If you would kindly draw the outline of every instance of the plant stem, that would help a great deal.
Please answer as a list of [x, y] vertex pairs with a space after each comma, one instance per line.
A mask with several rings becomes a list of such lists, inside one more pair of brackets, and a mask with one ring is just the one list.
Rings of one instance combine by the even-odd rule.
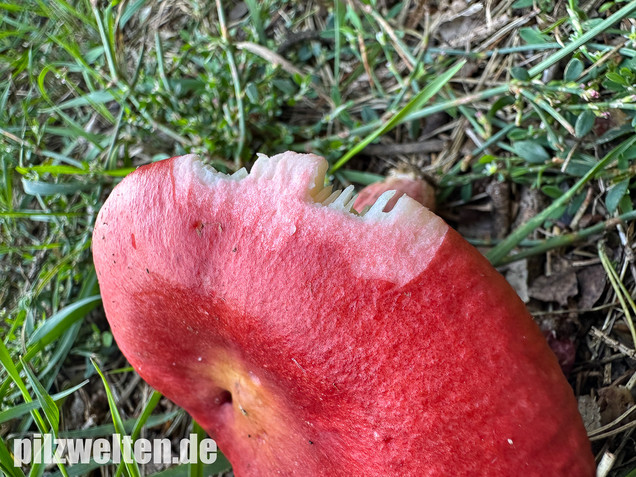
[[518, 243], [539, 226], [559, 208], [566, 204], [580, 191], [583, 186], [593, 178], [619, 155], [636, 143], [636, 135], [613, 149], [593, 167], [566, 192], [548, 207], [515, 230], [499, 244], [488, 253], [487, 257], [494, 266], [501, 264], [506, 256]]
[[[636, 211], [632, 211], [619, 216], [583, 229], [570, 233], [561, 235], [547, 239], [538, 244], [533, 246], [513, 255], [510, 255], [496, 262], [498, 266], [503, 265], [547, 252], [556, 248], [572, 244], [590, 236], [600, 233], [614, 226], [619, 223], [634, 220], [636, 219]], [[536, 242], [523, 240], [519, 244], [530, 243]]]

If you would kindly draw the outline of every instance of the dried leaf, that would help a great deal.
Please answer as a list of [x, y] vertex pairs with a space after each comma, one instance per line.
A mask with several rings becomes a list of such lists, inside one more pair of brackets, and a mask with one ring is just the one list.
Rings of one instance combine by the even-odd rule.
[[600, 407], [594, 398], [588, 395], [578, 396], [578, 408], [583, 420], [585, 428], [588, 433], [601, 427], [601, 422]]
[[607, 277], [602, 265], [595, 265], [593, 266], [588, 266], [577, 272], [577, 276], [579, 287], [579, 291], [578, 308], [585, 310], [593, 307], [600, 298], [605, 288]]
[[528, 303], [530, 298], [528, 292], [528, 275], [527, 260], [518, 260], [520, 261], [513, 262], [508, 266], [505, 275], [505, 277], [509, 284], [514, 288], [518, 295], [524, 303]]
[[529, 290], [529, 295], [533, 298], [546, 302], [556, 302], [563, 306], [567, 305], [568, 299], [578, 293], [578, 286], [576, 273], [568, 261], [563, 260], [560, 265], [554, 267], [556, 271], [549, 276], [543, 275], [534, 280]]
[[626, 411], [630, 406], [634, 404], [634, 399], [629, 389], [624, 386], [615, 386], [614, 385], [603, 388], [597, 390], [599, 397], [598, 402], [600, 407], [601, 423], [604, 425], [613, 421]]

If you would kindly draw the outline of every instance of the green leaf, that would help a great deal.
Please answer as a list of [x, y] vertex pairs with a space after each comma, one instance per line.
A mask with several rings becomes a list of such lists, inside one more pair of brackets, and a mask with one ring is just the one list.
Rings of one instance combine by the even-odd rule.
[[616, 211], [621, 200], [627, 191], [629, 184], [629, 178], [617, 183], [610, 187], [606, 194], [605, 203], [607, 209], [610, 214]]
[[522, 28], [519, 30], [519, 34], [524, 41], [529, 45], [549, 43], [550, 39], [548, 36], [543, 34], [534, 28]]
[[514, 144], [513, 147], [514, 152], [520, 157], [530, 163], [544, 163], [550, 160], [551, 156], [546, 152], [545, 148], [536, 142], [532, 141], [519, 141]]
[[619, 74], [614, 72], [610, 72], [606, 74], [607, 79], [608, 79], [613, 82], [623, 86], [627, 86], [628, 84], [625, 78]]
[[513, 3], [511, 7], [514, 9], [519, 9], [531, 7], [533, 6], [533, 0], [518, 0]]
[[563, 195], [563, 191], [559, 188], [557, 186], [551, 185], [547, 185], [541, 188], [541, 189], [544, 194], [551, 198], [556, 199], [562, 196]]
[[491, 107], [488, 111], [487, 116], [490, 120], [494, 117], [497, 112], [507, 106], [514, 104], [515, 100], [512, 96], [504, 96], [499, 98], [493, 103]]
[[572, 82], [576, 81], [583, 71], [584, 67], [583, 63], [577, 58], [573, 58], [567, 63], [564, 73], [564, 80], [567, 82]]
[[615, 2], [611, 1], [612, 2], [607, 2], [600, 6], [598, 10], [599, 13], [603, 13], [612, 8], [615, 4]]
[[596, 117], [594, 113], [590, 110], [586, 110], [577, 117], [575, 125], [575, 133], [578, 138], [581, 138], [588, 134], [592, 129], [594, 125]]
[[632, 200], [629, 193], [626, 193], [620, 201], [619, 204], [619, 208], [621, 212], [621, 214], [632, 212], [634, 210]]
[[530, 76], [528, 72], [525, 68], [516, 66], [510, 69], [511, 76], [515, 79], [521, 81], [528, 81], [530, 80]]

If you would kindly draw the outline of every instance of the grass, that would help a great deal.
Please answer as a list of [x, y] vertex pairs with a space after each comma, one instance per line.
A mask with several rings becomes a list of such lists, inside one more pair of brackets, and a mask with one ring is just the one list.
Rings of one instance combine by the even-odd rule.
[[[373, 183], [395, 165], [415, 169], [437, 185], [439, 213], [485, 251], [495, 266], [522, 260], [548, 271], [556, 258], [601, 265], [608, 282], [600, 308], [577, 310], [575, 304], [531, 303], [539, 314], [566, 312], [577, 316], [567, 322], [580, 350], [571, 378], [576, 394], [598, 398], [600, 388], [634, 386], [634, 328], [633, 197], [636, 151], [636, 1], [531, 1], [473, 2], [478, 13], [472, 16], [417, 7], [416, 2], [278, 2], [165, 2], [141, 0], [93, 4], [87, 0], [10, 0], [0, 4], [0, 312], [2, 380], [0, 387], [0, 462], [6, 475], [43, 475], [43, 465], [21, 470], [10, 465], [10, 438], [36, 430], [76, 436], [108, 435], [114, 428], [132, 435], [185, 435], [192, 425], [185, 414], [142, 384], [120, 356], [104, 319], [90, 252], [92, 227], [98, 210], [112, 187], [138, 165], [187, 152], [197, 153], [219, 170], [232, 171], [250, 165], [258, 151], [270, 154], [289, 149], [316, 152], [330, 160], [332, 178], [343, 185]], [[506, 184], [516, 210], [523, 191], [535, 191], [545, 204], [530, 217], [499, 234], [463, 224], [464, 219], [488, 221], [498, 212], [487, 192], [489, 184]], [[636, 421], [630, 416], [608, 427], [594, 443], [598, 457], [610, 462], [604, 475], [620, 476], [636, 474], [632, 432]], [[162, 472], [139, 465], [94, 464], [84, 468], [59, 466], [59, 476], [92, 472], [132, 475]], [[92, 427], [75, 421], [69, 408], [79, 401], [97, 415]], [[214, 469], [185, 464], [170, 473], [207, 474], [227, 470], [223, 459]], [[478, 20], [466, 33], [460, 29], [466, 18]], [[453, 30], [464, 42], [443, 35]], [[95, 400], [100, 388], [108, 399]], [[384, 153], [369, 154], [371, 144]], [[416, 152], [399, 152], [402, 145]]]

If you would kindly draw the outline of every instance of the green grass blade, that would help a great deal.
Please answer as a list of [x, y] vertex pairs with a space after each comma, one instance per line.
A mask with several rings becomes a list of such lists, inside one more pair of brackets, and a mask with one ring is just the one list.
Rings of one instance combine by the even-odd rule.
[[[113, 395], [107, 380], [105, 376], [97, 364], [95, 360], [91, 358], [91, 362], [101, 378], [106, 392], [110, 410], [116, 432], [120, 435], [120, 445], [123, 453], [126, 446], [123, 438], [126, 434], [124, 424], [118, 409]], [[122, 462], [130, 477], [141, 477], [139, 468], [132, 455], [132, 449], [130, 449], [130, 454], [132, 458], [132, 462], [127, 462], [122, 458]]]
[[23, 189], [26, 194], [37, 196], [49, 196], [58, 194], [65, 195], [71, 195], [83, 190], [87, 190], [93, 188], [93, 184], [79, 182], [67, 183], [51, 183], [40, 181], [32, 181], [23, 178], [22, 181]]
[[[113, 46], [114, 44], [114, 39], [108, 35], [106, 29], [105, 20], [102, 16], [102, 12], [94, 5], [92, 7], [93, 12], [98, 28], [99, 33], [103, 46], [105, 55], [112, 79], [116, 82], [118, 81], [118, 70], [115, 59], [115, 54]], [[111, 8], [109, 7], [103, 11], [105, 16], [112, 14]], [[107, 17], [106, 21], [108, 21]]]
[[81, 299], [57, 312], [45, 321], [29, 338], [27, 342], [28, 350], [25, 359], [28, 360], [47, 345], [56, 339], [70, 327], [74, 323], [83, 318], [97, 306], [101, 303], [101, 295], [96, 295]]
[[[96, 109], [98, 105], [102, 105], [116, 100], [111, 91], [107, 90], [97, 90], [66, 101], [54, 107], [44, 108], [40, 111], [44, 113], [54, 112], [57, 110], [74, 109], [86, 106], [90, 106]], [[108, 119], [114, 119], [111, 115]]]
[[[22, 359], [21, 361], [23, 368], [32, 387], [48, 422], [49, 426], [47, 430], [47, 434], [52, 434], [53, 439], [57, 437], [59, 428], [59, 418], [60, 420], [59, 410], [55, 402], [31, 371], [24, 361]], [[68, 477], [65, 467], [62, 463], [58, 462], [57, 464], [59, 469], [63, 476]], [[33, 465], [30, 475], [34, 473], [40, 474], [40, 468]]]
[[[11, 420], [19, 418], [33, 410], [41, 408], [41, 403], [38, 401], [31, 401], [33, 402], [23, 403], [0, 412], [0, 425]], [[50, 397], [55, 401], [60, 400], [70, 395], [87, 384], [90, 381], [86, 380], [79, 384], [54, 395]]]
[[[204, 477], [204, 465], [199, 458], [197, 461], [189, 463], [188, 472], [188, 477]], [[192, 433], [197, 436], [197, 442], [201, 442], [206, 436], [205, 432], [197, 422], [193, 420], [192, 423]]]
[[133, 441], [139, 436], [143, 427], [158, 404], [162, 396], [163, 395], [154, 389], [153, 392], [145, 405], [143, 410], [136, 422], [131, 434]]
[[[9, 352], [3, 341], [0, 340], [0, 362], [7, 372], [9, 376], [19, 389], [22, 395], [24, 400], [28, 403], [33, 401], [27, 388], [10, 356]], [[31, 413], [39, 429], [42, 433], [46, 433], [47, 427], [44, 420], [38, 410], [34, 408]]]
[[536, 243], [536, 241], [523, 241], [518, 245], [522, 245], [529, 242], [530, 247], [512, 255], [508, 255], [497, 263], [503, 265], [534, 256], [546, 253], [547, 251], [573, 244], [593, 235], [599, 234], [620, 222], [628, 222], [636, 219], [636, 211], [632, 211], [611, 219], [577, 231], [566, 234], [554, 236]]
[[519, 227], [486, 254], [486, 257], [490, 260], [493, 265], [497, 266], [516, 245], [545, 221], [558, 209], [568, 203], [582, 188], [582, 187], [613, 161], [619, 155], [636, 143], [636, 134], [634, 136], [613, 149], [602, 159], [594, 166], [566, 192], [548, 207]]
[[360, 152], [369, 144], [398, 125], [405, 121], [410, 114], [419, 109], [435, 95], [464, 65], [467, 61], [463, 60], [442, 74], [430, 83], [412, 99], [403, 108], [381, 127], [367, 136], [361, 142], [357, 144], [335, 163], [331, 168], [330, 173], [334, 173], [350, 160], [354, 156]]
[[249, 11], [249, 15], [257, 34], [259, 44], [266, 45], [267, 39], [264, 27], [260, 17], [260, 3], [255, 0], [246, 0], [245, 3], [247, 6]]
[[127, 23], [141, 8], [145, 4], [147, 0], [135, 0], [127, 3], [123, 12], [119, 20], [119, 28], [123, 29]]
[[[40, 166], [20, 167], [16, 167], [16, 172], [23, 174], [27, 174], [30, 172], [35, 172], [39, 174], [49, 173], [55, 175], [97, 175], [115, 177], [124, 177], [135, 170], [136, 168], [132, 167], [109, 170], [91, 170], [86, 167], [85, 168], [81, 168], [73, 166], [55, 165], [38, 165]], [[42, 182], [39, 184], [46, 184], [47, 188], [50, 186], [60, 185]]]
[[23, 360], [21, 361], [28, 380], [35, 393], [41, 408], [48, 422], [49, 426], [48, 430], [56, 437], [59, 429], [59, 418], [60, 420], [59, 410], [53, 399], [44, 388]]
[[[67, 473], [68, 477], [77, 477], [90, 475], [94, 475], [93, 471], [102, 468], [103, 464], [96, 463], [92, 458], [89, 463], [83, 464], [79, 463], [71, 466], [67, 469]], [[63, 475], [60, 471], [51, 475], [50, 477], [63, 477]]]
[[19, 467], [14, 467], [13, 454], [9, 450], [5, 444], [4, 439], [0, 439], [0, 469], [5, 476], [12, 477], [26, 477], [22, 471]]
[[[153, 411], [159, 402], [162, 396], [160, 392], [154, 391], [153, 392], [146, 404], [141, 414], [137, 420], [131, 434], [132, 441], [134, 442], [140, 434], [143, 427]], [[124, 467], [120, 465], [116, 472], [116, 476], [120, 475]]]
[[606, 19], [602, 21], [593, 28], [574, 41], [559, 49], [553, 54], [532, 68], [528, 71], [530, 78], [541, 74], [546, 70], [564, 58], [568, 56], [576, 50], [620, 21], [636, 11], [636, 1], [632, 1]]
[[[636, 312], [636, 309], [629, 293], [626, 289], [619, 275], [616, 271], [605, 251], [605, 246], [604, 241], [600, 240], [597, 245], [598, 252], [601, 263], [608, 277], [615, 294], [621, 305], [625, 319], [631, 334], [634, 347], [636, 348], [636, 327], [635, 329], [632, 316], [632, 312]], [[628, 301], [632, 311], [631, 313], [628, 305]]]
[[[116, 427], [112, 424], [107, 424], [84, 429], [64, 431], [60, 431], [60, 437], [69, 438], [93, 438], [109, 436], [116, 432]], [[178, 415], [184, 413], [181, 409], [149, 417], [146, 422], [145, 427], [150, 428], [162, 425], [175, 419]], [[124, 428], [127, 434], [133, 433], [132, 432], [138, 419], [131, 418], [123, 421]]]
[[238, 120], [239, 135], [234, 156], [234, 164], [237, 170], [242, 166], [242, 152], [245, 145], [246, 137], [245, 110], [243, 100], [243, 95], [241, 81], [235, 59], [226, 24], [224, 10], [222, 0], [216, 0], [217, 10], [221, 33], [224, 43], [224, 49], [225, 51], [234, 89]]
[[[211, 476], [221, 474], [227, 472], [231, 469], [231, 465], [225, 456], [221, 452], [217, 452], [217, 460], [212, 464], [203, 465], [203, 474], [206, 476]], [[175, 466], [163, 471], [153, 474], [152, 477], [189, 477], [189, 473], [190, 469], [188, 464], [180, 464], [182, 465]]]
[[341, 177], [347, 181], [352, 182], [366, 186], [376, 182], [379, 182], [385, 179], [385, 176], [378, 174], [368, 172], [346, 169], [341, 169], [336, 175]]

